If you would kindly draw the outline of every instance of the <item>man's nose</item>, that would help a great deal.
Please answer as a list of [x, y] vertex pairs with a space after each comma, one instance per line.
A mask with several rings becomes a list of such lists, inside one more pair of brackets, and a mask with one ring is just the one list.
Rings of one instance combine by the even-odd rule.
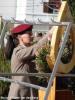
[[31, 39], [32, 42], [34, 37], [34, 36], [32, 34]]

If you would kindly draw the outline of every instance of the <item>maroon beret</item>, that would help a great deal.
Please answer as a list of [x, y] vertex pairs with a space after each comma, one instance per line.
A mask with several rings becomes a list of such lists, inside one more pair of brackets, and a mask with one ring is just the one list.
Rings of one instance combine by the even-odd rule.
[[19, 25], [11, 30], [12, 35], [13, 34], [17, 34], [25, 31], [29, 29], [32, 29], [33, 25], [29, 24], [31, 25], [25, 24], [21, 25]]

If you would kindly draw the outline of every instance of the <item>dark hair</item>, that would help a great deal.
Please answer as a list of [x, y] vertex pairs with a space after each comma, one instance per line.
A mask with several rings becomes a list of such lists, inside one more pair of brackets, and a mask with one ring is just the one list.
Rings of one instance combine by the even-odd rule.
[[10, 35], [9, 34], [8, 39], [5, 50], [5, 55], [7, 59], [11, 59], [12, 54], [14, 49], [19, 43], [18, 39], [16, 37], [19, 35], [25, 34], [26, 31], [31, 31], [33, 29], [31, 28], [28, 29], [19, 33], [17, 33], [14, 35]]
[[38, 36], [42, 37], [42, 33], [38, 33]]
[[8, 39], [5, 50], [5, 55], [7, 59], [11, 59], [11, 58], [13, 51], [14, 47], [15, 49], [15, 45], [13, 39], [13, 38], [10, 34], [10, 36], [8, 36]]

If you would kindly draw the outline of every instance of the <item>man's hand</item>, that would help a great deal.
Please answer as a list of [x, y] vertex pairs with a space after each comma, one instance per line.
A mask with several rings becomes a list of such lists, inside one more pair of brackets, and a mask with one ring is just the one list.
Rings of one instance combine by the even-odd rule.
[[37, 55], [39, 54], [37, 50], [35, 53], [35, 56], [39, 56]]
[[51, 36], [52, 35], [54, 30], [55, 30], [56, 27], [54, 25], [50, 30], [49, 32]]

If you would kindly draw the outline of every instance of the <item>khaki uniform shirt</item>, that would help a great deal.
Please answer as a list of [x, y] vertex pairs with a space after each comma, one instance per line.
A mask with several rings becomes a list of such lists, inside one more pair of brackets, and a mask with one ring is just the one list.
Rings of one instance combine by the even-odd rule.
[[[14, 49], [11, 60], [11, 69], [12, 73], [17, 73], [15, 72], [20, 73], [26, 73], [24, 72], [32, 73], [36, 73], [37, 72], [35, 68], [35, 63], [34, 65], [33, 60], [35, 57], [35, 52], [42, 47], [43, 43], [44, 45], [45, 43], [46, 42], [49, 35], [49, 33], [43, 37], [38, 43], [29, 47], [24, 46], [20, 45], [19, 45]], [[7, 96], [12, 98], [15, 97], [19, 96], [17, 97], [23, 97], [21, 96], [25, 97], [29, 94], [28, 90], [29, 91], [27, 87], [17, 84], [13, 83], [11, 83], [9, 94], [9, 96]], [[30, 78], [32, 77], [24, 76], [14, 76], [11, 78], [19, 81], [21, 81], [31, 83], [36, 84], [36, 78], [34, 77]], [[10, 98], [9, 100], [11, 100]]]

